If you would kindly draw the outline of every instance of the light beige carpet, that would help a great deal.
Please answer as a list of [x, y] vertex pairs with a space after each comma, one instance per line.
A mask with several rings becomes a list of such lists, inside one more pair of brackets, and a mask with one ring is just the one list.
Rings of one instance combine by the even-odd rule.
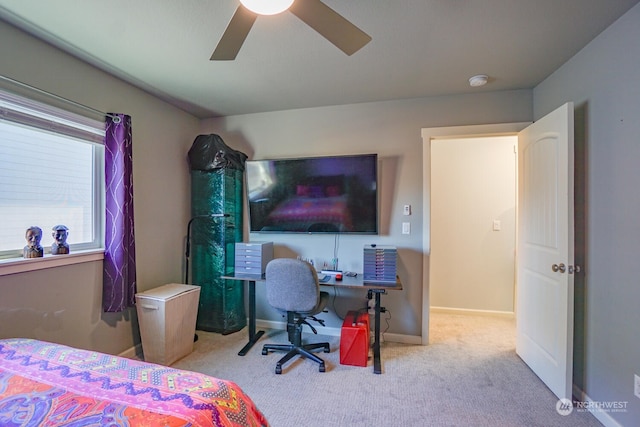
[[298, 360], [287, 365], [281, 375], [275, 375], [274, 367], [281, 354], [261, 355], [262, 344], [269, 342], [286, 342], [285, 331], [268, 331], [245, 357], [236, 355], [248, 339], [246, 330], [226, 336], [198, 331], [199, 340], [194, 344], [194, 352], [173, 365], [178, 368], [192, 370], [234, 381], [243, 388], [265, 415], [273, 427], [370, 426], [601, 426], [591, 414], [575, 410], [568, 416], [559, 415], [556, 409], [557, 399], [515, 354], [515, 332], [513, 320], [492, 317], [442, 314], [431, 314], [431, 345], [425, 346], [382, 342], [382, 375], [374, 375], [371, 361], [368, 367], [345, 366], [339, 364], [339, 338], [305, 334], [304, 338], [311, 341], [330, 341], [332, 350], [330, 354], [318, 353], [327, 361], [327, 372], [320, 373], [316, 364], [307, 360]]

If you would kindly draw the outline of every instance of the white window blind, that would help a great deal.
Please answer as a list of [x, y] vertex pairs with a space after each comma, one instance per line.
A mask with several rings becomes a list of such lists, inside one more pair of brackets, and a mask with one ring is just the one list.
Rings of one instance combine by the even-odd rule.
[[42, 245], [47, 255], [52, 242], [52, 226], [63, 224], [69, 228], [68, 242], [72, 250], [99, 248], [102, 244], [103, 168], [104, 149], [102, 144], [104, 137], [104, 123], [26, 99], [0, 90], [0, 258], [20, 257], [25, 243], [25, 230], [31, 226], [39, 226], [43, 231]]

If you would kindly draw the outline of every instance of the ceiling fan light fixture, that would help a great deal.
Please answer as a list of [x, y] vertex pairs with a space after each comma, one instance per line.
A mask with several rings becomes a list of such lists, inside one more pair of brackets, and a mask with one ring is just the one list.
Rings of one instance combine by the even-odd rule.
[[486, 75], [476, 75], [469, 78], [469, 83], [471, 87], [479, 87], [485, 85], [488, 81], [488, 76]]
[[274, 15], [285, 11], [293, 4], [294, 0], [240, 0], [240, 2], [244, 7], [253, 12], [260, 15]]

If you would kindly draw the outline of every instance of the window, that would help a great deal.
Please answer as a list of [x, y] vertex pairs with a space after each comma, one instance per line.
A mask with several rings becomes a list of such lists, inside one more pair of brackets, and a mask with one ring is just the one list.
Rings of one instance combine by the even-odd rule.
[[104, 122], [94, 120], [8, 93], [0, 90], [0, 219], [0, 258], [21, 258], [27, 228], [38, 225], [43, 231], [41, 243], [47, 255], [53, 242], [52, 227], [62, 224], [69, 228], [68, 242], [72, 251], [102, 248], [103, 242], [104, 146]]

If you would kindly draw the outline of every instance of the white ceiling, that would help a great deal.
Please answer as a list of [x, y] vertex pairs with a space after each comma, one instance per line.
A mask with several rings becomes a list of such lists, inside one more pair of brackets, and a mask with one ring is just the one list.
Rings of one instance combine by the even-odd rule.
[[[288, 11], [280, 15], [258, 17], [235, 61], [209, 61], [210, 56], [238, 5], [238, 0], [112, 0], [105, 2], [81, 0], [0, 0], [0, 17], [55, 45], [200, 117], [211, 117], [321, 106], [477, 92], [533, 88], [640, 0], [324, 0], [325, 3], [371, 36], [372, 41], [351, 57], [345, 54]], [[490, 75], [490, 83], [481, 88], [470, 88], [468, 78], [476, 74]]]

